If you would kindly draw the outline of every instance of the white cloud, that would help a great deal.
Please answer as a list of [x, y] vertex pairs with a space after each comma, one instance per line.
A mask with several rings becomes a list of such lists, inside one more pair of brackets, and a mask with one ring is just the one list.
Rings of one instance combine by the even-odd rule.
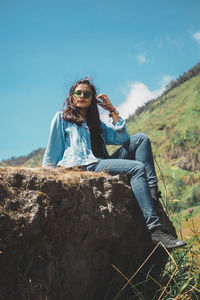
[[124, 102], [120, 105], [118, 106], [118, 110], [123, 118], [127, 118], [135, 112], [138, 107], [140, 107], [150, 100], [159, 96], [160, 96], [165, 89], [166, 85], [174, 78], [170, 75], [166, 75], [160, 80], [159, 84], [160, 88], [154, 90], [150, 90], [144, 83], [140, 82], [138, 82], [130, 83], [128, 87], [129, 91]]
[[195, 33], [194, 32], [193, 37], [196, 41], [200, 43], [200, 31], [199, 31]]
[[146, 58], [144, 54], [141, 54], [137, 56], [137, 60], [140, 65], [141, 65], [146, 62]]
[[[135, 112], [138, 107], [140, 107], [150, 100], [159, 96], [160, 96], [165, 89], [166, 85], [174, 78], [170, 75], [166, 75], [160, 80], [159, 84], [160, 88], [154, 90], [150, 90], [145, 84], [141, 82], [137, 82], [129, 83], [127, 88], [122, 87], [121, 90], [128, 90], [128, 92], [126, 96], [126, 98], [123, 103], [120, 104], [117, 108], [117, 109], [122, 117], [126, 119], [127, 118]], [[101, 118], [104, 122], [108, 123], [109, 120], [108, 115], [105, 111], [106, 110], [100, 110]]]
[[162, 93], [164, 89], [163, 87], [157, 90], [150, 90], [144, 83], [140, 82], [134, 82], [129, 85], [130, 90], [124, 102], [120, 105], [119, 104], [118, 110], [123, 118], [127, 118], [135, 112], [137, 108], [141, 106], [151, 99], [152, 99], [158, 96]]
[[163, 75], [162, 81], [161, 79], [160, 84], [161, 88], [163, 88], [164, 89], [169, 82], [174, 79], [171, 75], [165, 75], [164, 77]]

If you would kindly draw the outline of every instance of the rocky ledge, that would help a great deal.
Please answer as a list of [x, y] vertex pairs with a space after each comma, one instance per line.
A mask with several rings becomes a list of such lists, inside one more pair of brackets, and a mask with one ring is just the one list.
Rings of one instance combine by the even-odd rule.
[[[118, 294], [118, 299], [132, 299], [135, 293], [142, 293], [145, 299], [152, 299], [151, 293], [158, 288], [152, 280], [147, 282], [147, 274], [150, 274], [158, 279], [166, 263], [167, 256], [162, 247], [156, 250], [155, 255], [151, 257], [132, 282], [133, 284], [145, 279], [145, 284], [130, 289], [130, 285], [119, 293], [127, 281], [124, 277], [130, 278], [151, 252], [154, 246], [152, 243], [141, 212], [128, 184], [124, 179], [118, 176], [112, 177], [106, 174], [96, 174], [78, 170], [54, 169], [46, 169], [0, 168], [0, 287], [0, 299], [19, 300], [93, 300], [114, 299]], [[163, 223], [175, 234], [173, 226], [162, 209], [158, 210]]]

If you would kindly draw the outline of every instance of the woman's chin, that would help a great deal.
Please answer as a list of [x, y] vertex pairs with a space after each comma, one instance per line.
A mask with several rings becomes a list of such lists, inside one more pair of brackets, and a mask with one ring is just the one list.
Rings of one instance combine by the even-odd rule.
[[76, 106], [77, 108], [88, 109], [88, 105], [84, 103], [78, 103]]

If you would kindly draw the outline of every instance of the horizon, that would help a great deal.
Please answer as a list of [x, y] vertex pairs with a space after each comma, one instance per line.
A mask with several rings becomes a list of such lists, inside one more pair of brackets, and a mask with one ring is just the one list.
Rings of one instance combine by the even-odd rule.
[[1, 1], [0, 22], [1, 26], [0, 69], [1, 87], [0, 91], [1, 105], [1, 129], [0, 138], [1, 142], [0, 161], [16, 157], [27, 155], [40, 148], [45, 148], [48, 139], [50, 122], [57, 110], [61, 109], [70, 87], [76, 80], [86, 76], [90, 77], [100, 93], [105, 92], [125, 119], [134, 113], [137, 108], [151, 99], [159, 96], [170, 81], [176, 79], [193, 67], [200, 61], [200, 22], [199, 18], [200, 4], [198, 0], [187, 1], [171, 0], [166, 3], [161, 3], [157, 0], [149, 1], [145, 0], [139, 1], [126, 0], [122, 4], [120, 0], [101, 1], [101, 3], [90, 0], [79, 0], [75, 3], [63, 0], [48, 0], [29, 2], [24, 0], [14, 1], [6, 1]]

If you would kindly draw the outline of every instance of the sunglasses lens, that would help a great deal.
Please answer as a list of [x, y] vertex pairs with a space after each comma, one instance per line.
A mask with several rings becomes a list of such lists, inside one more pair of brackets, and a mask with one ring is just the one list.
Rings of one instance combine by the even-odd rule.
[[88, 99], [89, 98], [92, 96], [92, 92], [90, 91], [86, 91], [76, 90], [78, 91], [74, 91], [73, 94], [76, 98], [80, 97], [83, 93], [84, 98]]
[[93, 94], [89, 91], [85, 91], [84, 94], [84, 96], [86, 99], [91, 97], [92, 95]]
[[73, 94], [77, 99], [80, 95], [81, 97], [81, 91], [74, 91]]

